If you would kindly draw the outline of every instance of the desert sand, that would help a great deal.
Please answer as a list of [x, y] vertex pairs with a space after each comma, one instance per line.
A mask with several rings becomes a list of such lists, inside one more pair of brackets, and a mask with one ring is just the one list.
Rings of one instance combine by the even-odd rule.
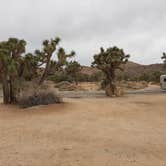
[[89, 99], [64, 99], [65, 103], [60, 105], [39, 106], [37, 107], [26, 109], [20, 109], [15, 106], [8, 106], [0, 105], [0, 166], [166, 166], [166, 94], [157, 94], [155, 95], [130, 95], [120, 98], [103, 98], [97, 99], [93, 98]]

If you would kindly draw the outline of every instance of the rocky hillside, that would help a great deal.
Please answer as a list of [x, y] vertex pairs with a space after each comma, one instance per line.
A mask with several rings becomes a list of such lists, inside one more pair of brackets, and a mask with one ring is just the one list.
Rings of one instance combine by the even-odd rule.
[[82, 70], [81, 73], [84, 74], [91, 75], [96, 73], [100, 71], [98, 69], [87, 66], [82, 66]]
[[[129, 61], [124, 67], [124, 73], [132, 77], [133, 76], [139, 76], [144, 73], [149, 74], [150, 74], [156, 71], [165, 72], [166, 72], [166, 68], [165, 70], [163, 64], [155, 64], [147, 65], [143, 65], [133, 62]], [[82, 73], [85, 74], [91, 75], [99, 71], [98, 69], [86, 66], [83, 66]]]
[[142, 65], [131, 62], [130, 62], [126, 65], [124, 73], [130, 76], [134, 76], [137, 77], [145, 73], [146, 74], [150, 75], [151, 74], [154, 72], [158, 71], [162, 73], [166, 72], [166, 68], [165, 70], [163, 64], [156, 64], [146, 65]]

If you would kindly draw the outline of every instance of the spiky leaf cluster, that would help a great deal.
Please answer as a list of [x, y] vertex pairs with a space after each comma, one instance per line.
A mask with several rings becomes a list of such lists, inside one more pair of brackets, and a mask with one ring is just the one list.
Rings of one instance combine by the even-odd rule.
[[0, 69], [1, 74], [4, 74], [12, 77], [16, 77], [20, 71], [19, 71], [21, 63], [23, 62], [23, 59], [21, 55], [25, 52], [25, 50], [26, 42], [24, 40], [20, 40], [15, 38], [9, 38], [8, 41], [2, 42], [0, 44], [0, 65], [1, 71]]
[[82, 68], [80, 64], [76, 61], [73, 61], [69, 62], [66, 68], [66, 72], [69, 74], [74, 75], [80, 72]]
[[112, 47], [110, 48], [109, 48], [105, 50], [102, 48], [100, 49], [100, 53], [95, 55], [94, 56], [94, 61], [92, 62], [92, 66], [97, 68], [103, 71], [109, 70], [113, 69], [112, 70], [120, 69], [121, 71], [122, 69], [121, 65], [127, 63], [128, 59], [129, 59], [130, 55], [126, 55], [123, 50], [124, 49], [120, 49], [117, 47]]
[[51, 69], [53, 73], [54, 72], [61, 71], [65, 68], [63, 67], [68, 65], [68, 59], [73, 58], [71, 57], [75, 56], [75, 52], [73, 51], [71, 51], [68, 55], [66, 52], [64, 49], [65, 48], [60, 47], [57, 52], [57, 59], [51, 60], [50, 69], [50, 71]]
[[36, 60], [38, 61], [38, 65], [41, 66], [49, 61], [53, 55], [53, 54], [56, 50], [58, 43], [59, 45], [60, 40], [61, 39], [57, 37], [57, 38], [49, 40], [44, 40], [43, 43], [43, 47], [41, 51], [40, 50], [36, 50], [35, 53]]
[[69, 62], [66, 68], [66, 73], [72, 77], [76, 84], [78, 83], [78, 79], [77, 79], [80, 72], [82, 68], [80, 64], [76, 61], [72, 61], [70, 62]]

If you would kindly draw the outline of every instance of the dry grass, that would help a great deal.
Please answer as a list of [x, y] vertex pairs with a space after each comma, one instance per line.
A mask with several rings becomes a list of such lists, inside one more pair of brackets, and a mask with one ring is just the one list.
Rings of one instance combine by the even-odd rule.
[[92, 166], [90, 165], [99, 166], [166, 166], [166, 114], [165, 107], [166, 109], [165, 94], [162, 95], [131, 95], [121, 98], [83, 99], [66, 99], [64, 104], [57, 105], [41, 106], [33, 108], [28, 108], [29, 111], [25, 111], [16, 107], [0, 105], [0, 166], [19, 166], [17, 165], [27, 166]]

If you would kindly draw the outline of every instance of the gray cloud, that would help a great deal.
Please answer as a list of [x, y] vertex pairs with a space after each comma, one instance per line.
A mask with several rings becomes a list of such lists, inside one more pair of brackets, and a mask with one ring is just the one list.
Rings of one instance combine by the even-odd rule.
[[5, 40], [9, 37], [13, 36], [23, 38], [28, 41], [28, 50], [33, 50], [40, 47], [42, 39], [58, 36], [62, 38], [62, 44], [68, 51], [74, 49], [77, 53], [77, 59], [83, 64], [89, 64], [92, 60], [93, 54], [97, 53], [101, 46], [107, 47], [115, 45], [119, 47], [124, 48], [125, 52], [131, 54], [131, 59], [137, 62], [147, 64], [152, 63], [161, 62], [160, 58], [163, 51], [165, 51], [166, 36], [165, 32], [166, 22], [166, 14], [165, 10], [166, 2], [165, 0], [159, 0], [157, 1], [151, 0], [78, 0], [33, 0], [0, 0], [1, 4], [0, 9], [0, 19], [1, 23], [0, 40]]

